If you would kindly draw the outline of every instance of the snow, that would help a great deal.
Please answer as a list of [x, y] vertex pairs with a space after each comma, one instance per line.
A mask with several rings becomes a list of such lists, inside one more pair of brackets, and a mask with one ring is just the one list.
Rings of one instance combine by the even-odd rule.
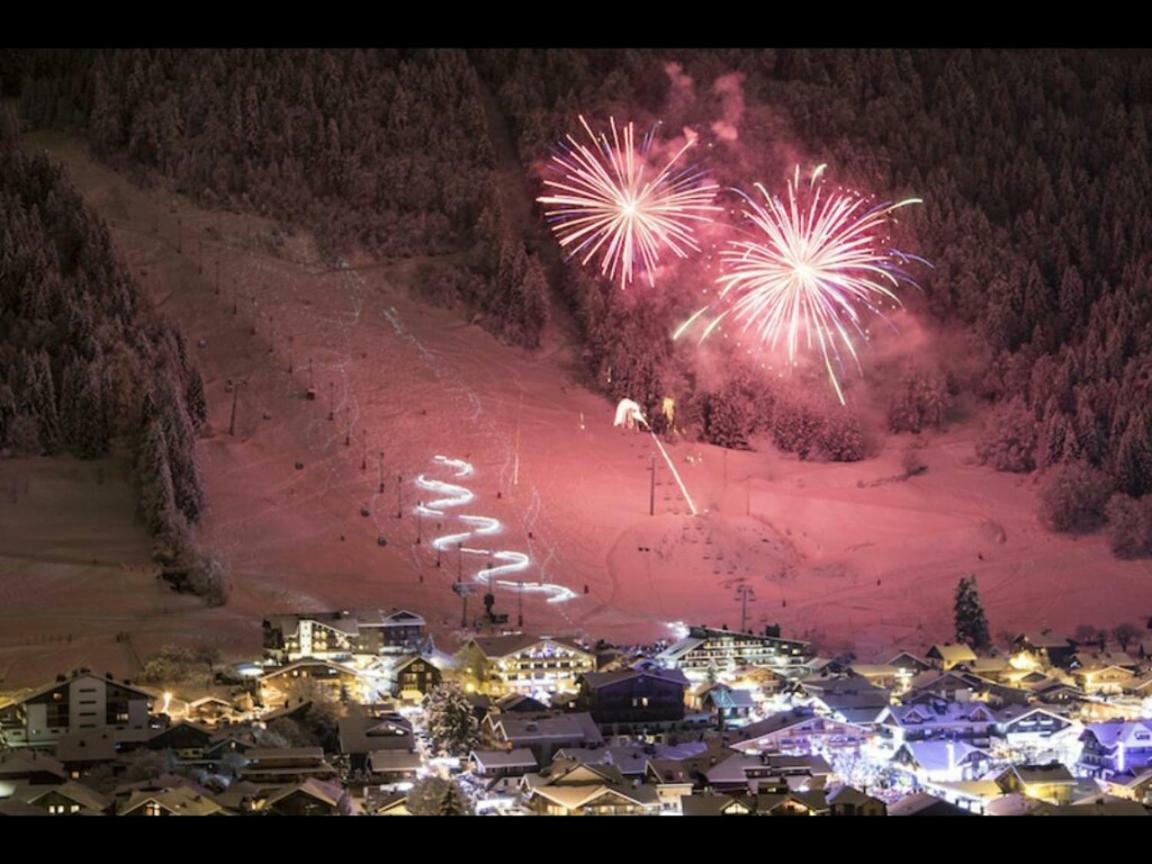
[[[647, 433], [613, 428], [614, 404], [577, 384], [572, 345], [552, 344], [535, 354], [504, 346], [453, 311], [428, 308], [407, 298], [417, 261], [366, 263], [351, 256], [348, 268], [326, 269], [297, 237], [280, 258], [242, 247], [239, 237], [268, 223], [231, 214], [209, 214], [176, 199], [186, 240], [184, 256], [175, 252], [171, 194], [137, 190], [67, 141], [45, 141], [91, 204], [115, 218], [111, 233], [133, 271], [183, 328], [205, 379], [212, 433], [199, 446], [209, 505], [202, 529], [203, 541], [232, 567], [232, 595], [224, 610], [185, 609], [172, 594], [165, 623], [177, 643], [210, 629], [230, 658], [250, 658], [259, 652], [261, 617], [284, 611], [401, 606], [422, 613], [441, 646], [452, 651], [462, 609], [451, 584], [486, 564], [479, 554], [461, 563], [446, 546], [437, 565], [434, 516], [414, 517], [423, 496], [415, 478], [456, 481], [435, 469], [437, 455], [471, 464], [466, 513], [498, 524], [491, 535], [469, 537], [468, 548], [527, 556], [529, 565], [504, 581], [550, 582], [575, 594], [568, 602], [548, 603], [548, 595], [522, 597], [526, 630], [637, 643], [670, 638], [686, 624], [740, 625], [739, 584], [753, 586], [749, 627], [779, 622], [785, 637], [816, 639], [823, 654], [853, 646], [861, 660], [884, 661], [899, 647], [914, 652], [951, 637], [952, 594], [960, 576], [974, 572], [992, 632], [1048, 628], [1071, 633], [1081, 622], [1106, 626], [1152, 614], [1152, 565], [1113, 559], [1102, 537], [1053, 536], [1036, 523], [1034, 482], [973, 464], [979, 418], [922, 441], [927, 473], [898, 481], [906, 436], [889, 438], [878, 458], [851, 464], [803, 464], [758, 441], [758, 452], [727, 452], [699, 443], [667, 446], [701, 515], [694, 518]], [[132, 602], [93, 591], [82, 597], [132, 627]], [[228, 436], [230, 378], [249, 382], [238, 394], [237, 437]], [[517, 590], [497, 584], [495, 610], [516, 618]], [[656, 516], [649, 516], [649, 466], [657, 455]], [[204, 239], [206, 266], [198, 274], [191, 237]], [[250, 336], [249, 290], [264, 317]], [[213, 293], [215, 253], [222, 253], [222, 294]], [[233, 316], [229, 285], [240, 284], [240, 314]], [[0, 584], [11, 594], [13, 566], [7, 565]], [[292, 334], [293, 373], [288, 373], [287, 335]], [[206, 233], [217, 225], [225, 242]], [[311, 382], [318, 398], [303, 398]]]

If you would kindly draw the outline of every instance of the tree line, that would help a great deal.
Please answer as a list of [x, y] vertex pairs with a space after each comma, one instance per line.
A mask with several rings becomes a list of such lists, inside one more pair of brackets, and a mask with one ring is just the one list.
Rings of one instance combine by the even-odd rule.
[[437, 295], [441, 302], [473, 305], [486, 317], [485, 324], [504, 340], [534, 348], [538, 342], [545, 294], [539, 270], [530, 262], [515, 273], [496, 268], [510, 232], [498, 213], [492, 175], [493, 159], [476, 72], [464, 52], [456, 50], [133, 50], [30, 52], [24, 61], [20, 103], [22, 115], [38, 126], [84, 129], [96, 155], [144, 182], [164, 181], [206, 207], [238, 208], [272, 218], [289, 228], [308, 228], [330, 258], [358, 247], [380, 257], [452, 256], [434, 286], [418, 284], [419, 293]]
[[[246, 207], [312, 228], [330, 243], [356, 241], [384, 255], [468, 250], [435, 268], [420, 287], [445, 303], [468, 303], [502, 339], [536, 345], [546, 316], [544, 271], [499, 210], [481, 95], [490, 90], [508, 121], [525, 170], [539, 163], [579, 113], [708, 127], [729, 98], [712, 82], [735, 75], [743, 102], [739, 146], [710, 150], [710, 166], [721, 185], [775, 177], [796, 157], [829, 163], [843, 180], [892, 198], [921, 196], [896, 231], [934, 265], [904, 299], [922, 321], [969, 333], [964, 368], [910, 368], [891, 397], [889, 427], [897, 432], [939, 427], [961, 393], [993, 407], [977, 455], [999, 470], [1096, 477], [1121, 498], [1112, 511], [1127, 513], [1152, 490], [1152, 298], [1150, 294], [1152, 59], [1126, 51], [821, 49], [745, 50], [492, 49], [472, 51], [114, 51], [21, 55], [21, 110], [39, 124], [84, 126], [104, 158], [173, 180], [200, 201]], [[650, 414], [664, 395], [674, 394], [707, 440], [736, 447], [783, 416], [799, 454], [854, 454], [858, 419], [783, 397], [772, 378], [755, 385], [774, 394], [741, 408], [745, 385], [712, 384], [668, 334], [695, 309], [699, 280], [693, 273], [656, 295], [615, 290], [571, 267], [559, 289], [580, 323], [588, 379], [605, 394], [636, 397]], [[1106, 519], [1107, 502], [1085, 520], [1056, 518], [1050, 524], [1089, 524]], [[691, 76], [695, 95], [683, 98], [676, 76]], [[805, 443], [823, 436], [849, 439], [847, 446]], [[14, 79], [10, 59], [0, 78]]]
[[0, 445], [14, 455], [35, 456], [68, 453], [84, 459], [125, 452], [133, 459], [139, 484], [141, 513], [149, 528], [178, 550], [187, 544], [189, 529], [200, 517], [205, 502], [194, 445], [207, 414], [202, 378], [190, 358], [181, 332], [155, 312], [117, 254], [104, 224], [88, 210], [60, 167], [54, 165], [42, 154], [29, 154], [20, 147], [16, 117], [0, 110], [0, 244]]

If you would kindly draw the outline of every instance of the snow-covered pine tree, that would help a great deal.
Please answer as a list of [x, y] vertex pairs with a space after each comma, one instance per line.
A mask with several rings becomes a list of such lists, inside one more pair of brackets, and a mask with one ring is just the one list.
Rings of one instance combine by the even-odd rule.
[[451, 816], [470, 815], [471, 811], [470, 803], [460, 790], [456, 782], [450, 780], [447, 784], [446, 788], [439, 801], [437, 809], [437, 815], [444, 816]]
[[461, 688], [455, 684], [443, 684], [429, 693], [424, 702], [432, 748], [436, 753], [451, 756], [466, 756], [479, 740], [479, 724], [473, 712], [472, 705]]
[[955, 626], [957, 643], [966, 644], [975, 650], [987, 648], [990, 644], [988, 623], [978, 594], [975, 575], [971, 574], [960, 578], [955, 595]]

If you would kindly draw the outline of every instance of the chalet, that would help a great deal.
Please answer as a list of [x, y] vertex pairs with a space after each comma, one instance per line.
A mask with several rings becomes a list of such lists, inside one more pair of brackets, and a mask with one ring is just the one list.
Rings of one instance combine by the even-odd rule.
[[102, 678], [82, 671], [69, 678], [60, 675], [56, 682], [16, 701], [0, 702], [0, 742], [6, 742], [9, 747], [52, 744], [71, 733], [105, 730], [150, 730], [150, 710], [155, 699], [153, 695], [108, 677]]
[[527, 805], [532, 812], [541, 815], [654, 815], [660, 812], [660, 803], [655, 786], [648, 784], [635, 785], [627, 782], [614, 766], [575, 763], [562, 766], [548, 775], [525, 775], [522, 781]]
[[1122, 774], [1114, 775], [1106, 781], [1106, 791], [1112, 796], [1136, 801], [1152, 807], [1152, 768], [1133, 774]]
[[691, 627], [688, 636], [675, 643], [657, 655], [656, 660], [665, 667], [679, 669], [693, 680], [705, 680], [711, 672], [729, 672], [750, 667], [764, 667], [790, 678], [799, 678], [809, 673], [808, 661], [812, 658], [811, 645], [806, 642], [782, 639], [777, 635], [761, 635], [704, 627]]
[[649, 758], [646, 764], [645, 781], [655, 785], [662, 814], [681, 814], [682, 798], [691, 795], [696, 785], [695, 778], [685, 765], [676, 760], [661, 758]]
[[549, 637], [538, 637], [522, 635], [475, 637], [468, 640], [457, 654], [461, 673], [472, 678], [480, 690], [497, 696], [512, 692], [534, 694], [576, 689], [576, 681], [580, 675], [591, 673], [595, 670], [595, 655], [571, 641]]
[[70, 780], [61, 784], [53, 785], [27, 785], [16, 789], [13, 796], [27, 804], [41, 809], [51, 815], [108, 815], [112, 809], [112, 799], [95, 791], [82, 783]]
[[125, 783], [116, 787], [113, 793], [117, 812], [122, 812], [127, 802], [136, 794], [142, 792], [160, 793], [170, 789], [183, 788], [201, 796], [210, 797], [211, 791], [185, 776], [169, 773], [163, 773], [158, 776], [140, 781]]
[[1040, 804], [1033, 815], [1044, 816], [1146, 816], [1152, 815], [1149, 810], [1138, 802], [1122, 798], [1101, 795], [1066, 805]]
[[564, 747], [578, 747], [602, 745], [604, 739], [592, 716], [586, 712], [557, 714], [516, 714], [488, 715], [482, 726], [486, 738], [494, 748], [510, 750], [526, 748], [531, 750], [540, 765], [549, 765], [553, 752]]
[[1076, 779], [1065, 766], [1057, 762], [1044, 765], [1016, 764], [1008, 768], [998, 775], [995, 781], [1004, 794], [1021, 794], [1029, 798], [1053, 804], [1071, 803], [1077, 783]]
[[815, 715], [810, 711], [798, 709], [777, 714], [734, 731], [729, 747], [743, 753], [771, 752], [807, 754], [820, 749], [833, 750], [856, 749], [866, 743], [868, 736], [867, 730], [861, 726]]
[[974, 815], [967, 810], [927, 793], [919, 792], [901, 799], [888, 807], [888, 816], [969, 816]]
[[791, 792], [825, 788], [832, 771], [827, 762], [820, 756], [788, 756], [779, 754], [735, 753], [706, 770], [705, 776], [708, 786], [716, 792], [737, 793], [766, 791]]
[[1038, 706], [1013, 706], [998, 712], [998, 732], [1012, 749], [1016, 749], [1049, 745], [1056, 741], [1071, 738], [1079, 738], [1082, 731], [1081, 724], [1052, 709]]
[[378, 610], [354, 612], [347, 611], [286, 614], [271, 616], [263, 621], [265, 656], [277, 663], [287, 664], [300, 659], [309, 658], [346, 662], [356, 655], [373, 655], [417, 652], [421, 647], [425, 622], [421, 616], [406, 610], [395, 610], [385, 613]]
[[269, 795], [262, 810], [270, 815], [295, 816], [319, 816], [358, 815], [359, 808], [338, 783], [328, 783], [313, 778], [276, 791]]
[[920, 674], [910, 680], [907, 694], [902, 697], [905, 702], [914, 701], [921, 699], [943, 699], [949, 702], [968, 701], [976, 698], [988, 690], [989, 682], [976, 675], [957, 669], [952, 669], [943, 673], [932, 671]]
[[234, 706], [226, 700], [211, 696], [206, 696], [188, 703], [186, 718], [191, 721], [206, 725], [214, 725], [228, 719], [234, 712]]
[[1091, 664], [1076, 667], [1072, 674], [1078, 686], [1087, 694], [1112, 695], [1122, 694], [1137, 679], [1135, 673], [1126, 667], [1114, 664], [1100, 665]]
[[247, 763], [241, 771], [241, 779], [258, 784], [263, 783], [270, 784], [299, 783], [312, 778], [324, 780], [336, 778], [338, 771], [325, 761], [323, 747], [303, 747], [299, 748], [251, 748], [244, 754]]
[[199, 794], [185, 787], [177, 787], [156, 791], [137, 791], [124, 805], [119, 814], [123, 816], [215, 816], [228, 815], [226, 810], [210, 797]]
[[1089, 774], [1106, 779], [1114, 775], [1129, 772], [1139, 772], [1152, 767], [1152, 720], [1118, 721], [1088, 724], [1080, 738], [1084, 745], [1079, 764]]
[[1007, 797], [999, 785], [992, 780], [957, 780], [953, 781], [939, 780], [933, 781], [921, 780], [923, 790], [967, 811], [979, 815], [988, 815], [998, 806], [1003, 809], [1003, 800]]
[[738, 727], [746, 724], [755, 705], [752, 692], [748, 690], [729, 687], [719, 682], [708, 687], [699, 697], [699, 704], [702, 709], [708, 712], [722, 728]]
[[68, 774], [63, 764], [53, 757], [41, 751], [30, 748], [10, 751], [0, 755], [0, 783], [14, 784], [22, 782], [33, 786], [59, 784], [68, 779]]
[[362, 646], [380, 653], [396, 653], [403, 654], [419, 652], [425, 640], [424, 632], [426, 623], [422, 616], [405, 609], [393, 609], [377, 617], [366, 618], [361, 622], [362, 634]]
[[[521, 693], [511, 693], [495, 701], [494, 708], [499, 713], [506, 712], [529, 713], [534, 712], [539, 713], [548, 711], [550, 706], [539, 700]], [[552, 695], [550, 699], [551, 705], [557, 707], [569, 707], [566, 705], [558, 705], [558, 701], [564, 694], [557, 693]], [[571, 694], [573, 703], [579, 694]]]
[[684, 720], [685, 708], [684, 696], [689, 682], [680, 670], [659, 669], [654, 671], [630, 670], [602, 673], [587, 673], [578, 677], [579, 696], [577, 700], [577, 710], [588, 711], [599, 726], [618, 735], [636, 732], [644, 734], [675, 728]]
[[906, 677], [913, 677], [928, 671], [932, 668], [932, 664], [925, 659], [907, 652], [902, 652], [888, 660], [885, 665], [894, 667], [904, 670]]
[[778, 792], [758, 793], [755, 798], [755, 815], [768, 816], [813, 816], [828, 815], [830, 811], [824, 792], [819, 790], [806, 792]]
[[282, 790], [284, 786], [277, 784], [255, 784], [248, 781], [240, 780], [230, 783], [225, 790], [212, 796], [214, 801], [232, 815], [246, 815], [262, 812], [265, 803], [269, 795]]
[[423, 763], [420, 754], [404, 750], [377, 750], [368, 754], [366, 765], [372, 782], [385, 785], [412, 782], [416, 780]]
[[220, 764], [226, 757], [233, 756], [241, 757], [250, 749], [257, 747], [255, 737], [250, 729], [233, 729], [219, 733], [204, 750], [204, 759], [211, 764]]
[[887, 710], [883, 725], [897, 743], [904, 741], [921, 741], [947, 738], [986, 743], [998, 731], [996, 711], [981, 702], [948, 702], [936, 699], [928, 701], [891, 706]]
[[926, 658], [936, 667], [946, 671], [960, 664], [976, 662], [977, 656], [968, 645], [960, 644], [949, 644], [934, 644], [927, 653]]
[[8, 797], [6, 798], [0, 798], [0, 817], [13, 817], [46, 816], [50, 815], [40, 808], [26, 803], [14, 797]]
[[1018, 672], [1008, 659], [1003, 657], [977, 657], [974, 661], [958, 664], [957, 668], [963, 671], [969, 672], [985, 680], [998, 684], [1006, 683]]
[[1073, 655], [1070, 664], [1070, 670], [1074, 673], [1078, 670], [1088, 668], [1105, 668], [1111, 666], [1116, 666], [1134, 672], [1140, 667], [1139, 661], [1123, 651], [1110, 651], [1101, 650], [1093, 652], [1080, 651]]
[[888, 664], [861, 664], [853, 663], [849, 668], [850, 675], [863, 679], [874, 687], [888, 691], [902, 689], [915, 673], [904, 667]]
[[149, 750], [160, 751], [171, 751], [175, 757], [183, 761], [194, 761], [203, 759], [204, 754], [215, 738], [215, 732], [196, 723], [182, 721], [168, 728], [157, 732], [147, 739], [145, 745]]
[[987, 771], [991, 761], [990, 754], [963, 741], [907, 741], [900, 746], [892, 758], [892, 766], [906, 771], [925, 782], [971, 780], [979, 778]]
[[418, 701], [442, 683], [442, 671], [425, 657], [415, 655], [399, 660], [392, 670], [392, 696], [402, 699]]
[[350, 661], [353, 653], [358, 653], [359, 625], [357, 618], [348, 612], [313, 612], [270, 616], [262, 622], [264, 650], [268, 659], [280, 664], [287, 664], [303, 658], [326, 659], [336, 661]]
[[1011, 646], [1013, 654], [1023, 654], [1030, 655], [1042, 665], [1050, 665], [1066, 669], [1076, 651], [1076, 644], [1071, 640], [1048, 631], [1021, 633], [1012, 640]]
[[341, 718], [338, 722], [340, 752], [349, 757], [353, 770], [362, 770], [365, 766], [371, 753], [386, 750], [415, 751], [416, 743], [411, 723], [397, 714], [376, 717], [355, 713]]
[[538, 770], [539, 766], [531, 751], [525, 748], [510, 750], [472, 750], [468, 760], [471, 771], [475, 776], [489, 779], [503, 777], [517, 777]]
[[289, 705], [297, 694], [311, 686], [319, 687], [328, 692], [330, 698], [343, 700], [370, 701], [362, 691], [360, 677], [356, 670], [350, 667], [325, 660], [305, 659], [269, 671], [260, 676], [259, 683], [261, 700], [266, 706]]
[[887, 816], [887, 805], [881, 800], [868, 795], [864, 792], [851, 786], [843, 785], [826, 798], [832, 816]]
[[851, 675], [840, 677], [816, 680], [808, 679], [800, 683], [800, 690], [807, 698], [811, 707], [818, 713], [825, 714], [838, 721], [868, 727], [882, 722], [888, 707], [891, 703], [891, 694], [887, 689], [874, 685], [867, 678]]
[[569, 747], [558, 750], [553, 758], [553, 765], [558, 760], [579, 762], [585, 764], [607, 764], [615, 766], [626, 779], [642, 779], [647, 776], [648, 762], [656, 752], [656, 748], [652, 745], [641, 746], [637, 745], [617, 745], [615, 746]]
[[63, 736], [56, 742], [55, 751], [56, 758], [63, 764], [70, 778], [77, 780], [86, 777], [89, 771], [100, 765], [111, 765], [114, 775], [122, 769], [125, 748], [117, 738], [116, 733], [107, 731], [86, 731], [82, 733], [78, 732]]
[[1071, 684], [1049, 677], [1041, 676], [1036, 680], [1027, 683], [1027, 688], [1040, 703], [1059, 706], [1067, 706], [1083, 701], [1086, 696], [1083, 691]]
[[680, 808], [683, 815], [688, 816], [716, 816], [749, 815], [753, 812], [750, 805], [739, 799], [726, 795], [708, 793], [710, 794], [684, 794], [680, 800]]

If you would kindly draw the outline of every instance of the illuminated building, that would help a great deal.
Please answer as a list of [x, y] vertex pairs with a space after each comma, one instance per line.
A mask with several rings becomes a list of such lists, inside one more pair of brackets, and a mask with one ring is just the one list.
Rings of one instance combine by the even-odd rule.
[[704, 627], [691, 627], [688, 635], [658, 654], [655, 660], [669, 668], [678, 668], [693, 680], [704, 680], [711, 673], [729, 672], [748, 667], [765, 667], [791, 678], [801, 678], [809, 672], [806, 662], [812, 658], [811, 646], [807, 642], [783, 639], [776, 636], [754, 634]]

